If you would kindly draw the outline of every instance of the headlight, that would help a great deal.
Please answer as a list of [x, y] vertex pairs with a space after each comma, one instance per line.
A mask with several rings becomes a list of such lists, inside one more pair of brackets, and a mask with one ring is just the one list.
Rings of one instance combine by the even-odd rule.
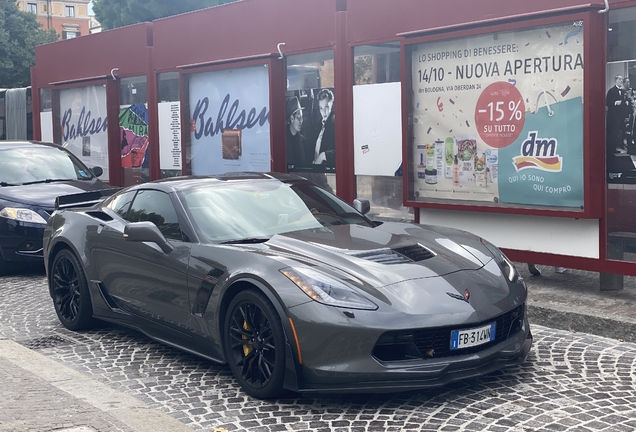
[[501, 250], [489, 242], [483, 239], [481, 239], [482, 244], [490, 251], [494, 258], [497, 263], [510, 282], [516, 282], [519, 278], [519, 274], [515, 267], [509, 259], [505, 256]]
[[357, 293], [354, 289], [343, 282], [322, 272], [309, 268], [287, 268], [280, 271], [313, 300], [326, 305], [353, 309], [372, 310], [378, 309], [378, 306], [363, 296]]
[[23, 208], [19, 208], [5, 207], [0, 212], [0, 216], [9, 219], [32, 223], [43, 224], [48, 223], [41, 216], [32, 210]]

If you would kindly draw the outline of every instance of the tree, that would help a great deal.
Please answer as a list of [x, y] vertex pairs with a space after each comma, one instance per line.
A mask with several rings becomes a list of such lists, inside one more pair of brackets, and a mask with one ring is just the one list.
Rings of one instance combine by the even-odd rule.
[[59, 38], [54, 30], [43, 30], [32, 13], [19, 11], [15, 0], [0, 0], [0, 88], [24, 87], [30, 85], [30, 68], [35, 65], [35, 46], [55, 41]]
[[109, 29], [144, 22], [218, 5], [235, 1], [233, 0], [94, 0], [93, 5], [93, 9], [96, 18], [100, 23], [104, 29]]

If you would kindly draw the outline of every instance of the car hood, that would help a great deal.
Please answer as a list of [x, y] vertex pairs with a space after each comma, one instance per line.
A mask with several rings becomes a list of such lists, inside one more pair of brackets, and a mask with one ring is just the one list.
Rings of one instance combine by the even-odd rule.
[[[464, 270], [478, 270], [493, 258], [475, 246], [467, 243], [479, 243], [479, 239], [471, 235], [462, 237], [463, 232], [459, 231], [441, 233], [420, 225], [391, 223], [386, 223], [381, 226], [372, 228], [358, 225], [346, 225], [299, 231], [277, 235], [258, 247], [262, 252], [292, 259], [300, 263], [318, 267], [337, 276], [352, 280], [358, 286], [369, 286], [377, 288], [409, 280], [438, 277]], [[450, 233], [457, 233], [456, 237], [469, 241], [459, 242], [450, 237]]]
[[108, 188], [105, 184], [98, 180], [86, 180], [84, 181], [68, 181], [15, 186], [0, 187], [0, 199], [17, 203], [49, 209], [53, 209], [56, 197], [103, 189]]

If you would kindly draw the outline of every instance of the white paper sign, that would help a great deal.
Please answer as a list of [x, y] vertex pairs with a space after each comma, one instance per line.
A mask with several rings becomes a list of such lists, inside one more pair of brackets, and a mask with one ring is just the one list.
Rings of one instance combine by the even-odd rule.
[[355, 175], [388, 176], [394, 176], [402, 161], [401, 93], [401, 82], [367, 85], [353, 86], [354, 116], [354, 151]]
[[180, 102], [163, 102], [158, 104], [159, 135], [160, 157], [160, 170], [182, 170], [182, 164], [181, 130], [180, 121]]

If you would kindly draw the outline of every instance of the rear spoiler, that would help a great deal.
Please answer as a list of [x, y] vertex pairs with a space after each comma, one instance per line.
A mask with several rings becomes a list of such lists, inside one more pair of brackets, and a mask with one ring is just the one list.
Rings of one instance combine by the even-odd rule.
[[112, 195], [122, 188], [111, 188], [101, 190], [86, 192], [75, 194], [60, 196], [56, 197], [55, 204], [55, 210], [59, 210], [78, 207], [89, 207], [98, 203], [105, 199], [107, 197]]

